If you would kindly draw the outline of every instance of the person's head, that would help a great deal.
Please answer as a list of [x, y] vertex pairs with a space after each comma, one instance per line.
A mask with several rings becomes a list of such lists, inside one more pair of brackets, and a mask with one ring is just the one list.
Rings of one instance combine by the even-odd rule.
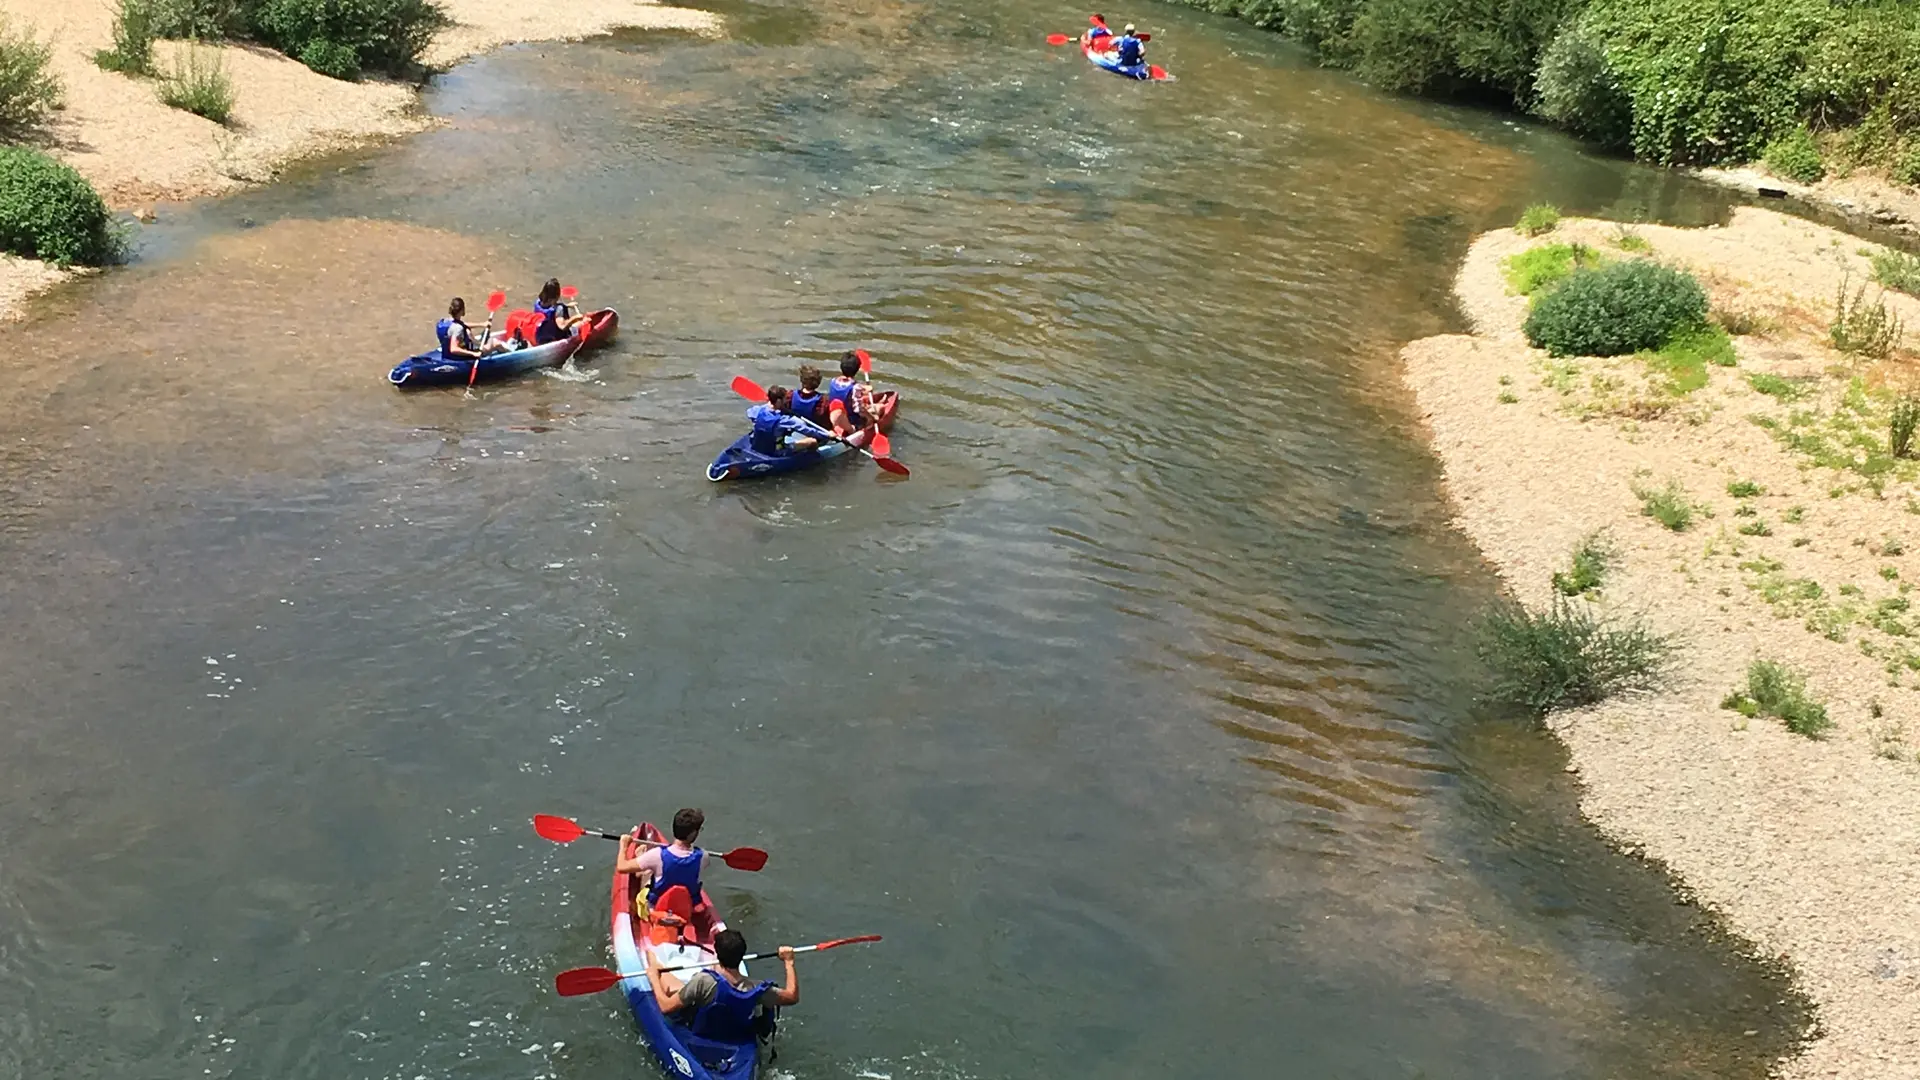
[[561, 293], [561, 285], [557, 278], [550, 278], [542, 287], [539, 297], [542, 303], [550, 305], [558, 301]]
[[448, 313], [450, 317], [457, 319], [464, 317], [466, 306], [463, 298], [459, 297], [455, 297], [450, 302], [448, 308]]
[[683, 808], [676, 812], [672, 824], [672, 832], [675, 839], [690, 843], [696, 839], [704, 824], [704, 813], [698, 808]]
[[839, 363], [840, 374], [851, 379], [860, 373], [860, 361], [856, 352], [850, 351], [844, 354]]
[[809, 364], [801, 364], [798, 369], [799, 384], [802, 390], [811, 393], [817, 390], [822, 380], [822, 374], [819, 369]]
[[1123, 33], [1126, 35], [1134, 35], [1136, 28], [1134, 24], [1129, 23], [1125, 25]]
[[714, 935], [713, 942], [715, 955], [721, 965], [730, 969], [737, 969], [745, 957], [747, 949], [745, 937], [740, 931], [729, 928], [720, 931]]
[[766, 392], [767, 402], [777, 409], [783, 409], [788, 406], [790, 399], [790, 392], [781, 385], [769, 386]]
[[1093, 22], [1097, 25], [1102, 26], [1106, 26], [1107, 20], [1103, 14], [1095, 13], [1092, 17]]

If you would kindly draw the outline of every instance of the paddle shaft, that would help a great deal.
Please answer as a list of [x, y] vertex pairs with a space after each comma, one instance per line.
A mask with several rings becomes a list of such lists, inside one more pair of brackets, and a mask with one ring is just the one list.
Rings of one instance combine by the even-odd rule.
[[[685, 971], [698, 970], [714, 966], [716, 962], [708, 962], [659, 969], [661, 973], [674, 973]], [[795, 955], [819, 950], [837, 943], [825, 943], [796, 947], [792, 950]], [[750, 954], [742, 958], [741, 963], [779, 957], [778, 952]]]

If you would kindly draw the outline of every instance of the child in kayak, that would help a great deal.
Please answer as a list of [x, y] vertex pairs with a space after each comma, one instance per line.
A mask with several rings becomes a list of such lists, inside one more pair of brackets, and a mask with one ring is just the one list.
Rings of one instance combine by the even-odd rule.
[[826, 423], [826, 398], [819, 390], [822, 374], [817, 368], [809, 364], [801, 364], [798, 369], [800, 389], [790, 393], [789, 413], [816, 423]]
[[791, 395], [785, 388], [776, 385], [767, 388], [767, 402], [750, 407], [746, 414], [753, 425], [750, 444], [754, 452], [768, 456], [780, 456], [790, 453], [812, 450], [819, 445], [818, 435], [823, 434], [822, 429], [805, 418], [788, 413]]
[[835, 434], [844, 438], [856, 430], [872, 423], [876, 414], [870, 388], [858, 380], [860, 361], [856, 352], [850, 351], [844, 354], [840, 362], [840, 375], [830, 382], [827, 393], [828, 418]]
[[561, 285], [557, 278], [550, 278], [542, 288], [533, 310], [539, 321], [535, 331], [535, 344], [545, 344], [564, 339], [575, 327], [586, 319], [585, 315], [573, 314], [569, 306], [561, 298]]
[[1124, 27], [1123, 35], [1118, 38], [1115, 46], [1117, 62], [1123, 66], [1134, 67], [1144, 63], [1144, 41], [1135, 34], [1136, 27], [1130, 23]]
[[1093, 26], [1081, 37], [1083, 46], [1093, 47], [1098, 51], [1104, 51], [1110, 45], [1110, 41], [1101, 41], [1102, 38], [1111, 39], [1113, 34], [1106, 22], [1104, 15], [1096, 13], [1089, 18]]
[[506, 341], [489, 341], [477, 346], [470, 328], [464, 321], [465, 308], [464, 298], [455, 297], [449, 303], [447, 316], [436, 323], [436, 333], [440, 346], [441, 358], [446, 361], [470, 361], [505, 351], [511, 347]]

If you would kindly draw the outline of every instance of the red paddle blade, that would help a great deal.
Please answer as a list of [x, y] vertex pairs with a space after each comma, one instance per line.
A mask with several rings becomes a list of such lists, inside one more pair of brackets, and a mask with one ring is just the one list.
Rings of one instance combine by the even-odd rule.
[[736, 376], [730, 384], [732, 391], [743, 397], [756, 402], [766, 402], [766, 395], [765, 390], [756, 383], [744, 376]]
[[815, 945], [815, 951], [822, 951], [840, 946], [859, 943], [876, 942], [882, 940], [881, 934], [859, 936], [825, 942]]
[[506, 295], [504, 291], [497, 290], [489, 294], [486, 301], [486, 309], [490, 314], [499, 310], [506, 302]]
[[1151, 41], [1153, 36], [1149, 33], [1138, 33], [1134, 36], [1139, 40], [1143, 42]]
[[574, 822], [566, 818], [545, 814], [536, 814], [533, 819], [534, 828], [540, 836], [558, 843], [569, 843], [585, 834], [585, 830]]
[[890, 457], [875, 457], [875, 462], [882, 470], [903, 477], [909, 477], [911, 473], [907, 466]]
[[1164, 68], [1157, 65], [1150, 65], [1148, 71], [1150, 80], [1168, 80], [1172, 78]]
[[769, 857], [767, 852], [759, 848], [735, 848], [721, 856], [721, 861], [731, 868], [751, 872], [759, 872], [766, 864]]
[[616, 985], [622, 977], [619, 973], [600, 967], [587, 967], [563, 971], [555, 977], [555, 989], [560, 996], [577, 996], [602, 992]]
[[570, 301], [576, 298], [579, 294], [579, 289], [575, 286], [569, 285], [562, 288], [560, 294], [562, 299]]
[[884, 458], [890, 456], [891, 448], [889, 439], [882, 433], [876, 431], [869, 448], [876, 457]]
[[1071, 40], [1070, 36], [1065, 34], [1055, 33], [1047, 36], [1046, 40], [1049, 45], [1056, 46], [1063, 45], [1067, 43]]
[[864, 373], [870, 374], [872, 367], [872, 359], [870, 354], [864, 349], [857, 349], [853, 351], [860, 364], [860, 370]]

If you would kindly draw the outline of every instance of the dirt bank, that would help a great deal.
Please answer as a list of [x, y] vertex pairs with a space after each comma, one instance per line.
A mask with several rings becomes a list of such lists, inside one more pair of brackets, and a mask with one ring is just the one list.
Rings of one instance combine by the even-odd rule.
[[[1920, 1075], [1920, 616], [1908, 610], [1908, 583], [1920, 577], [1920, 465], [1885, 454], [1892, 391], [1920, 375], [1906, 358], [1868, 364], [1834, 351], [1826, 336], [1842, 279], [1867, 280], [1866, 245], [1854, 237], [1769, 211], [1741, 209], [1728, 227], [1694, 230], [1570, 221], [1535, 241], [1502, 229], [1475, 242], [1455, 284], [1476, 333], [1423, 339], [1404, 348], [1405, 375], [1431, 431], [1463, 529], [1525, 602], [1542, 605], [1580, 537], [1605, 528], [1622, 555], [1598, 602], [1614, 611], [1638, 611], [1683, 642], [1681, 673], [1671, 689], [1553, 718], [1585, 785], [1584, 809], [1609, 835], [1666, 863], [1740, 934], [1792, 963], [1818, 1007], [1822, 1034], [1781, 1076], [1905, 1080]], [[1616, 258], [1652, 257], [1694, 270], [1730, 323], [1755, 331], [1735, 338], [1737, 367], [1707, 367], [1707, 385], [1684, 394], [1639, 358], [1556, 360], [1528, 347], [1519, 329], [1528, 301], [1507, 291], [1501, 262], [1532, 245], [1580, 240]], [[1823, 740], [1721, 707], [1756, 656], [1786, 662], [1803, 673], [1837, 725]], [[1635, 488], [1656, 488], [1674, 479], [1702, 511], [1687, 532], [1673, 532], [1643, 514]], [[1888, 307], [1920, 329], [1920, 301], [1888, 293]], [[1760, 493], [1735, 497], [1733, 483], [1757, 484]]]
[[1857, 172], [1844, 176], [1831, 176], [1814, 184], [1802, 184], [1775, 176], [1756, 164], [1734, 168], [1708, 168], [1697, 170], [1696, 174], [1711, 182], [1753, 193], [1784, 193], [1809, 204], [1828, 207], [1849, 216], [1910, 236], [1920, 236], [1920, 189], [1897, 184], [1881, 176], [1865, 172]]
[[[66, 105], [50, 129], [53, 153], [82, 172], [116, 209], [137, 209], [162, 201], [216, 195], [271, 180], [291, 161], [361, 143], [416, 132], [431, 123], [418, 109], [414, 86], [380, 79], [350, 84], [321, 76], [275, 51], [246, 45], [207, 46], [219, 54], [234, 87], [236, 105], [226, 127], [160, 103], [154, 82], [103, 71], [90, 58], [111, 44], [114, 0], [0, 0], [0, 11], [15, 30], [26, 28], [54, 45], [53, 68], [65, 86]], [[572, 0], [559, 6], [536, 0], [442, 0], [456, 24], [437, 37], [425, 60], [443, 68], [475, 53], [516, 41], [581, 38], [624, 26], [718, 32], [719, 21], [709, 13], [642, 0]], [[22, 299], [64, 278], [38, 262], [0, 261], [0, 319], [14, 317]], [[165, 43], [155, 50], [159, 69], [167, 71], [178, 45]]]

